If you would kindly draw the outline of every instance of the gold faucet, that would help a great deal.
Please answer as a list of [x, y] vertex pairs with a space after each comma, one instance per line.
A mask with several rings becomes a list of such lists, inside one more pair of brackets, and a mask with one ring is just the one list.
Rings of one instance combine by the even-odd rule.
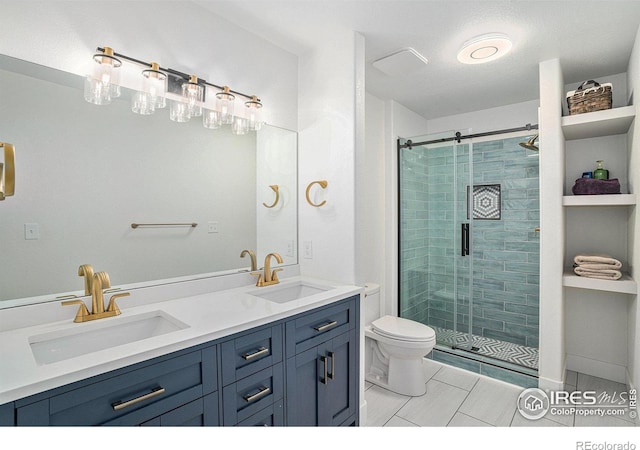
[[256, 275], [259, 277], [256, 286], [260, 287], [267, 286], [280, 283], [277, 276], [277, 272], [282, 271], [282, 268], [277, 268], [271, 271], [270, 263], [270, 259], [272, 256], [276, 259], [278, 263], [282, 264], [283, 260], [281, 256], [277, 253], [270, 253], [265, 257], [264, 270], [264, 275], [259, 272], [251, 272], [252, 275]]
[[257, 270], [257, 267], [256, 256], [254, 252], [250, 250], [243, 250], [240, 256], [241, 258], [247, 255], [247, 254], [250, 256], [251, 260], [251, 270], [252, 272]]
[[89, 264], [84, 264], [78, 267], [78, 276], [84, 276], [85, 295], [92, 295], [92, 281], [94, 273], [92, 266]]
[[98, 272], [93, 275], [91, 282], [92, 310], [90, 314], [83, 300], [72, 300], [61, 302], [62, 306], [76, 305], [80, 305], [77, 313], [74, 322], [84, 322], [114, 316], [121, 314], [120, 310], [116, 303], [116, 299], [131, 295], [127, 292], [120, 293], [111, 296], [107, 309], [104, 308], [104, 294], [103, 289], [110, 289], [110, 278], [106, 272]]

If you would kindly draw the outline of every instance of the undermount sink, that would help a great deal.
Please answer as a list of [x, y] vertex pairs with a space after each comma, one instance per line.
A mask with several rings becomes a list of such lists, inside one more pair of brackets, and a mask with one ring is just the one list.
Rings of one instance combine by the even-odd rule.
[[278, 303], [285, 303], [290, 301], [297, 300], [332, 289], [332, 287], [300, 281], [295, 283], [281, 286], [272, 286], [259, 288], [249, 292], [248, 293], [254, 296]]
[[162, 311], [155, 311], [127, 317], [104, 319], [88, 324], [80, 324], [75, 327], [82, 326], [81, 330], [73, 327], [53, 332], [33, 336], [29, 337], [29, 343], [36, 362], [40, 365], [48, 364], [106, 349], [134, 342], [188, 328], [189, 326]]

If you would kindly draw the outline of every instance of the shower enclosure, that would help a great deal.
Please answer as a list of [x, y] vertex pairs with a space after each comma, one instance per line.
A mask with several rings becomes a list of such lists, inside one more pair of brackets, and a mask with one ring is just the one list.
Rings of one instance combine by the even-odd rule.
[[518, 145], [536, 132], [513, 133], [513, 129], [478, 135], [447, 133], [398, 140], [399, 200], [399, 315], [425, 324], [436, 330], [437, 344], [433, 354], [455, 356], [532, 375], [536, 374], [538, 363], [539, 276], [539, 193], [537, 152]]

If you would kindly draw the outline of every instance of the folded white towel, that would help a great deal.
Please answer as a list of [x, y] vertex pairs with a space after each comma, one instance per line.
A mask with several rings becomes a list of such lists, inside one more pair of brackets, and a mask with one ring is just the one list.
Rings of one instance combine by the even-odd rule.
[[577, 275], [585, 277], [601, 279], [610, 280], [617, 280], [622, 277], [622, 273], [618, 270], [610, 269], [606, 269], [592, 270], [585, 266], [578, 265], [574, 269], [574, 271]]
[[622, 263], [618, 260], [608, 255], [600, 254], [588, 254], [586, 255], [577, 255], [574, 259], [574, 263], [579, 266], [590, 267], [594, 269], [619, 269], [622, 267]]

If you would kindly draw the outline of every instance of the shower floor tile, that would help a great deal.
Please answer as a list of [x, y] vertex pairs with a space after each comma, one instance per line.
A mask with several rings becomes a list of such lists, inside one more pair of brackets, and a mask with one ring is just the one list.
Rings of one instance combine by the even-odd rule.
[[[538, 349], [484, 337], [473, 335], [473, 352], [485, 356], [497, 359], [521, 366], [538, 370]], [[447, 329], [432, 326], [436, 334], [438, 343], [453, 347], [464, 348], [468, 343], [468, 334]]]

